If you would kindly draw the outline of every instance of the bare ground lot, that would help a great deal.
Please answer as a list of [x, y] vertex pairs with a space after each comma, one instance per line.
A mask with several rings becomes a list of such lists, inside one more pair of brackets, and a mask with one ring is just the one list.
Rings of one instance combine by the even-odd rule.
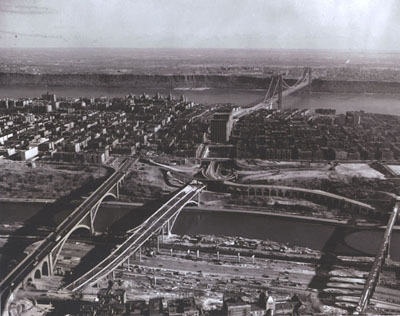
[[89, 165], [74, 165], [46, 163], [42, 162], [36, 162], [33, 166], [32, 163], [4, 160], [0, 160], [0, 196], [4, 198], [22, 198], [55, 199], [67, 195], [72, 191], [80, 187], [89, 180], [95, 180], [107, 176], [107, 169], [101, 166]]
[[141, 202], [153, 199], [157, 199], [170, 192], [177, 189], [166, 184], [163, 172], [159, 167], [145, 164], [138, 161], [132, 165], [130, 171], [127, 175], [121, 188], [121, 200], [132, 202]]
[[387, 178], [381, 173], [365, 163], [341, 163], [337, 164], [321, 163], [302, 164], [299, 162], [286, 162], [254, 160], [241, 160], [236, 163], [238, 178], [238, 183], [251, 184], [279, 185], [321, 190], [366, 202], [374, 204], [374, 200], [383, 200], [390, 199], [388, 195], [382, 196], [379, 191], [387, 192], [395, 194], [400, 194], [400, 184], [394, 179]]
[[[242, 183], [254, 181], [265, 180], [276, 182], [281, 182], [297, 180], [300, 181], [306, 181], [312, 179], [320, 179], [343, 180], [353, 177], [359, 177], [371, 179], [385, 179], [385, 176], [381, 173], [372, 168], [368, 164], [362, 163], [347, 163], [339, 164], [334, 167], [328, 164], [312, 164], [308, 167], [302, 166], [298, 163], [294, 162], [273, 162], [251, 161], [249, 171], [239, 171], [238, 174]], [[259, 170], [254, 170], [254, 166], [259, 167]], [[239, 165], [246, 167], [243, 162]]]

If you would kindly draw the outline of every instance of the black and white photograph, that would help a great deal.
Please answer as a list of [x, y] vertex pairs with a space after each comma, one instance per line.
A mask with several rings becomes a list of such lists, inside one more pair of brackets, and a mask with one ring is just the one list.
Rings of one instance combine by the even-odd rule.
[[271, 316], [400, 315], [400, 0], [0, 0], [0, 316]]

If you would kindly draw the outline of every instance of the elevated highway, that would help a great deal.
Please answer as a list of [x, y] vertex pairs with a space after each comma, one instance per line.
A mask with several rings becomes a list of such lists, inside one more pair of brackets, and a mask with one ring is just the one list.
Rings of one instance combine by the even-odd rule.
[[80, 228], [85, 228], [94, 234], [94, 221], [100, 205], [106, 196], [111, 196], [118, 199], [119, 195], [119, 187], [127, 172], [132, 162], [128, 159], [112, 175], [81, 204], [65, 219], [56, 227], [55, 231], [49, 234], [39, 245], [36, 249], [22, 260], [0, 283], [0, 294], [1, 304], [0, 308], [2, 316], [7, 316], [9, 307], [14, 297], [17, 290], [33, 282], [35, 278], [39, 278], [43, 275], [52, 275], [60, 253], [66, 241], [74, 231]]
[[277, 104], [277, 109], [282, 109], [282, 99], [287, 96], [306, 87], [310, 87], [312, 82], [311, 75], [311, 68], [305, 68], [301, 76], [295, 84], [291, 86], [284, 81], [282, 75], [273, 76], [267, 91], [267, 92], [263, 101], [251, 107], [241, 109], [236, 111], [232, 114], [234, 119], [238, 119], [253, 112], [263, 108], [269, 109], [273, 109], [274, 105]]
[[393, 229], [394, 226], [399, 216], [400, 197], [398, 197], [388, 222], [375, 259], [364, 286], [364, 288], [359, 301], [355, 310], [354, 315], [359, 315], [364, 313], [372, 297], [379, 282], [379, 277], [385, 263], [385, 262], [389, 255], [390, 247], [390, 241]]
[[211, 160], [208, 165], [207, 168], [202, 170], [202, 174], [205, 179], [206, 182], [207, 180], [214, 181], [222, 182], [226, 181], [230, 181], [234, 180], [236, 176], [234, 174], [226, 175], [222, 175], [220, 171], [222, 165], [215, 160]]
[[192, 201], [195, 197], [205, 186], [195, 181], [193, 181], [182, 189], [144, 222], [134, 230], [132, 234], [106, 258], [101, 262], [85, 274], [64, 288], [71, 291], [79, 291], [90, 285], [95, 283], [104, 278], [111, 273], [131, 256], [137, 252], [143, 245], [147, 241], [166, 227], [169, 235], [177, 217], [184, 206]]

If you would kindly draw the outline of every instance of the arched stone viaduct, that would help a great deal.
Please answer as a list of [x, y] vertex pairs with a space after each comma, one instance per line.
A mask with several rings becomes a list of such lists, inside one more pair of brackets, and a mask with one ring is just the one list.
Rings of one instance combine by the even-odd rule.
[[352, 199], [320, 190], [307, 189], [295, 187], [272, 185], [248, 185], [225, 181], [224, 183], [227, 187], [228, 192], [235, 196], [260, 197], [269, 196], [274, 197], [300, 198], [312, 201], [316, 203], [347, 210], [353, 214], [378, 218], [385, 216], [386, 214], [372, 206], [368, 204]]
[[[119, 199], [119, 192], [120, 186], [123, 180], [122, 178], [107, 192], [103, 195], [84, 217], [66, 234], [61, 238], [57, 239], [57, 244], [51, 251], [48, 256], [47, 256], [36, 265], [37, 268], [32, 271], [25, 279], [23, 286], [33, 283], [35, 279], [39, 279], [43, 276], [48, 276], [54, 274], [55, 267], [60, 256], [62, 250], [65, 244], [70, 237], [73, 233], [80, 229], [84, 229], [88, 231], [92, 236], [95, 232], [95, 220], [102, 202], [108, 197], [111, 197], [117, 200]], [[67, 219], [72, 218], [74, 215], [70, 215]], [[46, 239], [50, 238], [48, 236]]]

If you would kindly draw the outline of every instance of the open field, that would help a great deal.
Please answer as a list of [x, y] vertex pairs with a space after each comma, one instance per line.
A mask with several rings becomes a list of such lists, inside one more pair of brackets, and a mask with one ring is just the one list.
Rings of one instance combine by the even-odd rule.
[[79, 188], [87, 182], [102, 178], [107, 175], [107, 169], [101, 166], [87, 165], [82, 165], [60, 164], [40, 162], [31, 163], [14, 161], [0, 159], [0, 196], [3, 198], [22, 198], [55, 199], [67, 195], [72, 191]]
[[[358, 177], [376, 179], [385, 179], [385, 176], [381, 173], [372, 168], [367, 163], [341, 163], [334, 167], [330, 164], [312, 163], [309, 168], [305, 167], [301, 167], [300, 163], [280, 162], [267, 162], [258, 161], [249, 165], [250, 167], [257, 166], [263, 169], [268, 169], [264, 171], [257, 170], [251, 171], [238, 171], [240, 181], [244, 183], [254, 181], [267, 180], [271, 182], [284, 183], [287, 181], [299, 180], [299, 181], [311, 179], [320, 179], [343, 180], [353, 177]], [[244, 163], [240, 164], [244, 167]]]
[[163, 173], [159, 167], [145, 164], [138, 161], [132, 165], [130, 171], [127, 175], [121, 188], [121, 200], [126, 201], [135, 201], [135, 202], [161, 198], [165, 194], [177, 189], [167, 185], [164, 179]]

